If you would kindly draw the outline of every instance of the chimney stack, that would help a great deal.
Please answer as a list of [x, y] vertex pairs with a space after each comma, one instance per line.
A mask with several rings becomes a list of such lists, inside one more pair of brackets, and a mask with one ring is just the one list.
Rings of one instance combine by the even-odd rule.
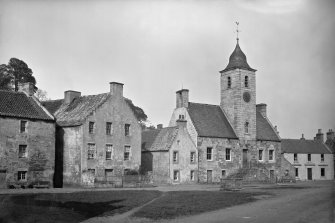
[[157, 129], [162, 129], [163, 128], [163, 124], [158, 124], [157, 127]]
[[335, 134], [334, 136], [334, 131], [332, 129], [329, 129], [328, 133], [327, 131], [327, 140], [333, 141], [335, 137], [334, 138]]
[[305, 140], [304, 135], [303, 133], [302, 136], [300, 140]]
[[70, 90], [66, 91], [64, 93], [64, 103], [67, 104], [71, 103], [74, 99], [79, 97], [81, 96], [81, 92]]
[[321, 129], [318, 129], [318, 133], [316, 135], [316, 141], [321, 142], [319, 143], [324, 143], [324, 134], [323, 134]]
[[176, 108], [180, 108], [183, 107], [187, 108], [188, 107], [189, 97], [189, 90], [187, 89], [182, 89], [176, 92]]
[[178, 119], [176, 122], [178, 127], [182, 128], [186, 128], [187, 124], [187, 120], [183, 119]]
[[123, 86], [124, 84], [116, 82], [110, 82], [110, 91], [111, 95], [118, 97], [123, 97]]
[[35, 91], [34, 93], [34, 84], [30, 82], [26, 82], [28, 83], [19, 83], [18, 86], [18, 91], [20, 92], [24, 92], [28, 94], [30, 96], [34, 95]]
[[262, 117], [267, 117], [267, 105], [263, 103], [259, 104], [256, 105], [256, 110], [262, 114], [264, 116]]

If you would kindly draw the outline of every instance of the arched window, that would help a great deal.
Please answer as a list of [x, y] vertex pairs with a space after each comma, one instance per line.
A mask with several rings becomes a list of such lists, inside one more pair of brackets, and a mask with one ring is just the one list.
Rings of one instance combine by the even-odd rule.
[[229, 75], [227, 79], [228, 83], [228, 88], [231, 88], [231, 77]]
[[245, 122], [245, 133], [249, 133], [249, 122]]
[[248, 84], [249, 86], [248, 80], [248, 76], [245, 76], [245, 87], [249, 87]]

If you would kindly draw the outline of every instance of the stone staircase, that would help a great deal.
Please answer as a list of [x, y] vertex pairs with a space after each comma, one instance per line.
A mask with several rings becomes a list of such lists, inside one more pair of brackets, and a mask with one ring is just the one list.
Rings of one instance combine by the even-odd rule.
[[276, 179], [275, 178], [271, 179], [270, 176], [270, 171], [264, 167], [258, 166], [257, 167], [243, 168], [238, 169], [236, 172], [231, 174], [227, 176], [227, 179], [242, 179], [243, 183], [243, 184], [254, 183], [275, 183], [276, 181]]

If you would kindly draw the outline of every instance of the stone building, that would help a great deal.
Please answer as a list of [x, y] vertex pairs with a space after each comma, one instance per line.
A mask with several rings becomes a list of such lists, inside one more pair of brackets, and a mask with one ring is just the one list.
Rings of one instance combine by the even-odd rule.
[[55, 122], [54, 118], [40, 103], [34, 96], [34, 86], [30, 83], [19, 85], [19, 92], [0, 90], [0, 188], [5, 188], [10, 185], [14, 185], [26, 187], [39, 181], [48, 181], [51, 187], [54, 175], [55, 147]]
[[147, 130], [142, 132], [142, 158], [141, 167], [144, 172], [152, 172], [153, 180], [156, 184], [168, 184], [189, 183], [193, 183], [197, 182], [198, 160], [198, 156], [196, 147], [189, 134], [186, 128], [187, 120], [176, 120], [177, 126], [164, 128], [160, 128], [153, 130]]
[[110, 82], [110, 92], [96, 95], [81, 96], [81, 93], [76, 91], [66, 91], [63, 99], [44, 102], [44, 106], [55, 116], [57, 125], [56, 136], [56, 178], [57, 186], [82, 185], [91, 184], [95, 181], [105, 181], [109, 176], [122, 175], [125, 171], [132, 170], [139, 170], [141, 159], [141, 128], [135, 115], [130, 107], [127, 99], [123, 97], [123, 84], [114, 82]]
[[282, 151], [286, 160], [294, 167], [294, 175], [297, 180], [334, 180], [334, 163], [332, 151], [330, 149], [323, 141], [323, 135], [320, 129], [315, 140], [309, 140], [305, 139], [303, 135], [301, 139], [282, 139]]
[[213, 105], [189, 102], [189, 90], [183, 89], [176, 92], [176, 106], [170, 120], [169, 126], [176, 126], [177, 119], [183, 119], [187, 120], [187, 128], [192, 140], [197, 147], [198, 157], [198, 182], [219, 182], [221, 178], [232, 176], [237, 176], [249, 179], [253, 177], [257, 180], [262, 179], [274, 179], [283, 175], [281, 168], [281, 140], [276, 130], [272, 125], [267, 116], [267, 111], [266, 104], [262, 104], [256, 105], [256, 70], [250, 67], [247, 62], [247, 58], [240, 48], [238, 40], [235, 49], [231, 55], [227, 66], [224, 70], [220, 71], [221, 100], [219, 105]]
[[335, 135], [333, 130], [332, 129], [329, 129], [328, 133], [327, 131], [327, 138], [325, 143], [332, 152], [333, 156], [334, 166], [334, 179], [335, 177]]

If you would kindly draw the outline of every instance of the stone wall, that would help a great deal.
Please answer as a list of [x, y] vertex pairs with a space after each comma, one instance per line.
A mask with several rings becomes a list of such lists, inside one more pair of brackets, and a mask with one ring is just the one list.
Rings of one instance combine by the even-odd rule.
[[[111, 172], [115, 175], [123, 175], [125, 169], [132, 170], [139, 170], [141, 162], [141, 128], [133, 112], [123, 98], [113, 96], [106, 102], [92, 113], [86, 120], [84, 124], [78, 127], [69, 127], [63, 128], [63, 135], [64, 165], [64, 174], [63, 179], [64, 185], [71, 185], [83, 184], [81, 177], [82, 171], [95, 171], [95, 177], [98, 181], [102, 181], [106, 179], [106, 170]], [[88, 144], [95, 144], [95, 150], [94, 159], [88, 159]], [[106, 145], [112, 145], [112, 156], [110, 160], [106, 160]], [[125, 146], [130, 146], [130, 153], [129, 160], [124, 160], [124, 156]], [[111, 135], [106, 134], [106, 122], [111, 122], [112, 126]], [[125, 136], [125, 124], [130, 124], [130, 132], [129, 136]], [[89, 133], [89, 122], [94, 122], [94, 129], [93, 133]]]
[[[239, 139], [240, 138], [245, 138], [253, 140], [256, 138], [256, 79], [255, 72], [239, 69], [235, 69], [221, 74], [221, 101], [220, 105], [227, 115], [229, 120], [233, 127]], [[251, 96], [250, 102], [246, 103], [243, 99], [243, 92], [249, 92]], [[244, 125], [247, 120], [249, 123], [249, 133], [245, 135]], [[245, 76], [248, 76], [249, 80], [248, 82], [249, 84], [247, 88], [244, 85]], [[226, 87], [228, 84], [227, 77], [231, 77], [231, 88]]]
[[[190, 183], [192, 184], [197, 182], [198, 168], [198, 154], [197, 149], [190, 136], [188, 133], [186, 128], [179, 126], [178, 133], [169, 151], [170, 155], [170, 161], [169, 159], [170, 165], [170, 179], [172, 183]], [[179, 171], [179, 179], [175, 182], [173, 177], [174, 171]], [[177, 162], [173, 162], [173, 153], [174, 151], [178, 152], [178, 158]], [[195, 161], [191, 163], [191, 152], [195, 152]], [[194, 171], [194, 179], [191, 179], [191, 171]]]
[[[312, 179], [315, 180], [333, 180], [334, 178], [334, 169], [333, 154], [324, 154], [324, 161], [321, 161], [321, 154], [311, 154], [311, 161], [308, 161], [307, 156], [307, 154], [297, 154], [297, 161], [294, 161], [294, 154], [292, 153], [284, 153], [285, 158], [294, 168], [298, 168], [298, 176], [295, 178], [298, 180], [307, 180], [307, 168], [311, 168], [312, 170]], [[321, 168], [325, 168], [325, 177], [321, 177]], [[295, 177], [295, 171], [294, 173], [293, 177], [294, 175]]]
[[[18, 183], [28, 185], [37, 180], [50, 181], [51, 185], [53, 185], [53, 181], [55, 160], [55, 124], [51, 122], [21, 119], [27, 121], [27, 125], [26, 132], [20, 134], [20, 119], [8, 118], [0, 117], [0, 169], [3, 174], [6, 173], [6, 183], [2, 182], [2, 187], [6, 187], [10, 183]], [[27, 156], [24, 158], [19, 158], [19, 145], [27, 145]], [[18, 171], [27, 171], [27, 176], [26, 180], [18, 181]]]
[[[216, 182], [219, 183], [222, 176], [222, 170], [226, 170], [226, 175], [229, 175], [237, 171], [241, 167], [242, 153], [240, 148], [238, 144], [239, 140], [230, 140], [222, 138], [216, 138], [198, 137], [198, 143], [197, 147], [199, 155], [198, 154], [199, 160], [198, 159], [199, 164], [198, 181], [201, 183], [206, 183], [208, 179], [207, 178], [207, 171], [210, 170], [212, 171], [212, 182]], [[207, 160], [207, 148], [209, 147], [213, 148], [213, 160]], [[226, 154], [226, 148], [231, 148], [231, 160], [229, 161], [225, 160]]]

